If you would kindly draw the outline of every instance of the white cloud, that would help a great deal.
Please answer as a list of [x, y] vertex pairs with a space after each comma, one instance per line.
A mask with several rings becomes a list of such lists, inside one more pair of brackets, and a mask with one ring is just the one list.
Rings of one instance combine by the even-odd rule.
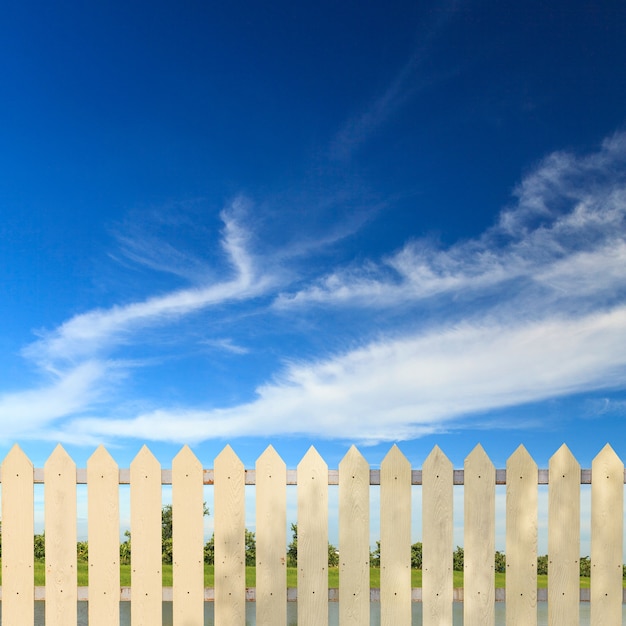
[[49, 424], [60, 418], [84, 411], [102, 395], [104, 377], [113, 378], [115, 374], [114, 369], [108, 364], [89, 359], [62, 375], [56, 376], [53, 382], [38, 388], [10, 393], [0, 394], [0, 422], [2, 426], [1, 438], [5, 440], [14, 440], [18, 438], [46, 438]]
[[542, 295], [546, 304], [563, 295], [583, 297], [594, 291], [612, 292], [626, 287], [624, 256], [626, 249], [626, 134], [619, 134], [604, 142], [597, 153], [581, 157], [566, 153], [556, 153], [547, 158], [519, 184], [515, 191], [516, 202], [501, 213], [498, 222], [478, 238], [460, 242], [447, 248], [438, 248], [431, 241], [421, 240], [409, 242], [399, 251], [381, 261], [336, 271], [296, 292], [283, 292], [276, 298], [275, 306], [283, 310], [315, 304], [377, 308], [394, 307], [401, 303], [416, 304], [435, 297], [479, 296], [494, 288], [502, 288], [515, 281], [518, 296], [529, 295], [537, 305], [537, 287], [551, 291]]
[[224, 236], [221, 244], [227, 254], [234, 272], [233, 278], [207, 286], [198, 286], [175, 291], [141, 301], [92, 311], [77, 315], [26, 348], [23, 353], [45, 367], [53, 369], [56, 362], [90, 357], [99, 351], [131, 340], [130, 332], [147, 326], [167, 323], [180, 317], [220, 303], [250, 298], [263, 293], [271, 282], [269, 277], [257, 271], [246, 247], [248, 240], [246, 231], [237, 221], [236, 214], [240, 209], [238, 200], [229, 211], [221, 212], [224, 223]]
[[224, 339], [207, 340], [202, 342], [210, 347], [237, 355], [244, 355], [249, 353], [250, 351], [248, 348], [235, 344], [232, 339], [228, 338], [222, 338]]
[[[590, 156], [557, 153], [544, 160], [515, 189], [515, 201], [482, 236], [441, 249], [426, 241], [413, 241], [381, 261], [339, 270], [295, 292], [278, 294], [277, 259], [252, 256], [249, 231], [242, 226], [246, 212], [240, 203], [224, 213], [223, 247], [232, 268], [229, 279], [73, 317], [24, 351], [57, 376], [58, 382], [49, 388], [1, 397], [0, 418], [28, 406], [32, 424], [68, 420], [56, 425], [55, 436], [72, 441], [134, 437], [139, 439], [190, 442], [221, 437], [295, 435], [374, 441], [407, 439], [455, 427], [478, 413], [594, 390], [624, 388], [626, 366], [626, 135], [616, 135]], [[101, 417], [85, 417], [105, 381], [99, 352], [135, 340], [147, 326], [170, 323], [207, 307], [237, 301], [250, 301], [262, 294], [276, 296], [274, 305], [288, 321], [296, 321], [303, 308], [323, 303], [350, 322], [352, 311], [401, 310], [403, 331], [365, 326], [360, 347], [296, 361], [297, 353], [279, 375], [256, 389], [256, 399], [243, 405], [214, 408], [165, 406], [122, 419], [112, 405], [102, 409]], [[208, 345], [242, 355], [247, 354], [235, 333], [220, 324], [218, 337], [208, 339]], [[437, 325], [425, 326], [421, 312], [436, 297], [442, 311]], [[339, 341], [332, 325], [321, 330], [321, 339]], [[252, 304], [256, 316], [268, 315], [267, 311]], [[81, 360], [64, 374], [63, 367]], [[262, 320], [276, 327], [276, 318]]]
[[328, 360], [291, 366], [278, 381], [259, 388], [257, 401], [227, 409], [209, 410], [160, 410], [129, 420], [78, 420], [71, 425], [72, 432], [111, 437], [118, 436], [186, 442], [222, 437], [287, 435], [292, 434], [367, 441], [401, 440], [437, 431], [452, 425], [454, 420], [471, 414], [588, 390], [622, 386], [626, 369], [626, 306], [607, 312], [571, 319], [556, 318], [513, 326], [468, 325], [374, 343]]

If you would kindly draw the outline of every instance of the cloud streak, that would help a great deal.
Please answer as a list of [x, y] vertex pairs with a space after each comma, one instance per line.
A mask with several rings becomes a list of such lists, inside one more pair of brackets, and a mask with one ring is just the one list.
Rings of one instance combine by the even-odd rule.
[[339, 270], [296, 292], [283, 292], [274, 302], [279, 309], [317, 305], [368, 307], [394, 307], [404, 303], [416, 304], [437, 297], [453, 298], [483, 295], [487, 290], [504, 289], [514, 284], [518, 294], [547, 302], [565, 297], [579, 299], [593, 293], [622, 293], [626, 285], [625, 258], [626, 244], [626, 135], [620, 134], [605, 141], [598, 153], [581, 157], [566, 153], [557, 153], [544, 160], [515, 190], [516, 202], [501, 213], [498, 222], [480, 237], [442, 249], [427, 240], [410, 241], [401, 250], [381, 261]]
[[401, 440], [455, 427], [459, 418], [469, 418], [472, 414], [595, 389], [607, 389], [622, 386], [626, 369], [626, 305], [611, 311], [572, 319], [552, 319], [514, 326], [492, 325], [467, 325], [437, 332], [399, 337], [392, 341], [375, 342], [363, 348], [324, 361], [290, 366], [277, 382], [260, 387], [255, 402], [227, 409], [209, 410], [159, 410], [128, 420], [80, 420], [71, 424], [71, 430], [91, 436], [119, 436], [180, 442], [246, 436], [300, 435], [328, 438], [354, 439], [369, 442]]
[[[293, 435], [375, 442], [408, 439], [481, 421], [478, 414], [563, 396], [598, 390], [622, 390], [626, 375], [626, 134], [608, 138], [594, 154], [582, 155], [560, 152], [543, 159], [515, 188], [512, 202], [482, 236], [444, 248], [423, 240], [413, 240], [388, 257], [337, 270], [307, 283], [292, 271], [281, 273], [276, 257], [252, 252], [249, 215], [239, 204], [223, 214], [222, 248], [229, 263], [229, 278], [207, 285], [198, 285], [128, 304], [77, 315], [27, 348], [25, 353], [52, 373], [56, 382], [47, 388], [0, 397], [0, 418], [32, 409], [29, 424], [55, 423], [55, 433], [60, 439], [89, 441], [120, 438], [185, 442], [231, 437]], [[158, 409], [132, 413], [121, 419], [114, 405], [98, 405], [107, 377], [116, 371], [102, 355], [137, 340], [148, 327], [171, 324], [200, 311], [232, 302], [243, 303], [268, 326], [294, 326], [305, 312], [313, 318], [323, 308], [348, 325], [356, 312], [367, 318], [372, 311], [391, 312], [403, 322], [393, 330], [366, 324], [357, 347], [342, 348], [340, 326], [319, 324], [315, 330], [328, 346], [325, 352], [299, 359], [297, 343], [279, 372], [264, 372], [265, 383], [257, 384], [252, 400], [236, 405], [212, 406], [158, 405]], [[251, 357], [256, 349], [245, 347], [230, 321], [224, 321], [213, 336], [199, 343], [237, 355], [239, 363]], [[426, 324], [424, 311], [435, 304], [442, 313]], [[303, 285], [288, 292], [283, 281], [288, 274]]]
[[142, 301], [91, 311], [75, 316], [53, 331], [43, 334], [42, 338], [25, 349], [23, 355], [54, 371], [57, 363], [81, 359], [110, 348], [117, 344], [132, 341], [132, 332], [143, 327], [162, 324], [224, 302], [252, 298], [264, 292], [271, 281], [269, 277], [257, 271], [247, 248], [248, 238], [247, 231], [238, 223], [235, 210], [222, 212], [224, 227], [222, 246], [229, 260], [234, 274], [231, 279], [206, 286], [196, 286], [149, 298]]

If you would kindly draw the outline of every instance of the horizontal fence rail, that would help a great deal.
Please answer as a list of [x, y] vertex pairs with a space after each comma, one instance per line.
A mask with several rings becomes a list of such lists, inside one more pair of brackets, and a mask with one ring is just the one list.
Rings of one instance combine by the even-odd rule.
[[[522, 445], [509, 459], [505, 468], [496, 470], [480, 445], [467, 457], [463, 469], [455, 469], [437, 446], [419, 469], [413, 469], [397, 446], [393, 446], [378, 469], [372, 469], [354, 445], [334, 470], [311, 447], [296, 469], [289, 469], [271, 446], [258, 458], [255, 469], [246, 469], [229, 445], [207, 470], [186, 445], [173, 460], [172, 469], [163, 469], [145, 445], [127, 469], [119, 468], [104, 446], [98, 447], [84, 468], [78, 468], [60, 445], [42, 468], [35, 468], [17, 444], [3, 460], [0, 470], [2, 490], [2, 619], [5, 626], [34, 623], [33, 601], [46, 600], [46, 626], [76, 624], [76, 601], [89, 601], [89, 626], [119, 624], [119, 601], [131, 601], [131, 623], [161, 626], [161, 601], [173, 601], [174, 626], [203, 623], [204, 602], [215, 602], [215, 622], [225, 626], [245, 625], [245, 602], [256, 601], [257, 626], [286, 626], [285, 602], [298, 600], [298, 624], [322, 626], [328, 623], [328, 601], [339, 601], [340, 626], [369, 624], [369, 602], [381, 602], [381, 624], [399, 626], [411, 624], [411, 602], [423, 602], [423, 625], [452, 624], [452, 602], [464, 602], [464, 625], [494, 625], [494, 603], [506, 600], [507, 624], [536, 625], [536, 601], [548, 601], [550, 625], [578, 624], [578, 601], [591, 601], [591, 626], [621, 625], [624, 592], [622, 582], [624, 464], [607, 444], [588, 469], [582, 469], [566, 446], [561, 446], [546, 469], [539, 469]], [[80, 483], [88, 486], [89, 587], [77, 587], [76, 524], [76, 488]], [[286, 588], [286, 486], [298, 486], [298, 588]], [[214, 485], [215, 551], [215, 587], [203, 588], [203, 486]], [[162, 485], [172, 485], [174, 586], [162, 587], [161, 533]], [[423, 567], [422, 588], [411, 588], [411, 486], [422, 487]], [[131, 560], [131, 587], [120, 587], [120, 551], [119, 485], [130, 485], [132, 549]], [[46, 587], [34, 587], [34, 484], [44, 484], [46, 566]], [[506, 485], [506, 589], [495, 589], [495, 485]], [[580, 589], [580, 485], [591, 485], [591, 589]], [[453, 588], [453, 486], [464, 485], [464, 589]], [[328, 589], [328, 486], [339, 487], [339, 589]], [[256, 487], [256, 588], [245, 587], [245, 485]], [[548, 589], [537, 589], [538, 485], [548, 485]], [[369, 487], [380, 486], [380, 589], [370, 589], [370, 516]]]
[[[244, 484], [251, 486], [256, 485], [256, 469], [244, 469]], [[537, 485], [549, 485], [549, 469], [537, 469]], [[203, 485], [215, 485], [214, 468], [203, 469]], [[33, 483], [38, 484], [45, 484], [45, 468], [33, 468]], [[130, 485], [130, 468], [119, 468], [119, 485]], [[285, 485], [297, 486], [297, 469], [287, 469]], [[464, 485], [465, 469], [454, 469], [453, 474], [453, 485]], [[339, 485], [339, 470], [328, 469], [328, 486], [335, 486]], [[580, 485], [591, 484], [592, 469], [580, 469]], [[172, 485], [172, 469], [161, 469], [161, 485]], [[495, 485], [506, 485], [506, 469], [495, 469]], [[380, 470], [371, 469], [369, 473], [369, 484], [373, 486], [380, 486]], [[87, 484], [87, 471], [83, 468], [76, 468], [76, 484]], [[422, 470], [411, 470], [411, 484], [417, 486], [422, 485]], [[626, 469], [624, 475], [624, 484], [626, 484]]]

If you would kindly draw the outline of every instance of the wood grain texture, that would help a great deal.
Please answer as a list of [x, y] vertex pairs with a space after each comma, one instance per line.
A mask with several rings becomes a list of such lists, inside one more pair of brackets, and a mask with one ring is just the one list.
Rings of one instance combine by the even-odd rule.
[[45, 620], [47, 626], [64, 626], [69, 623], [77, 623], [77, 564], [76, 543], [77, 539], [76, 506], [76, 466], [62, 446], [58, 445], [45, 464], [45, 486], [44, 490], [45, 510], [45, 537], [46, 587]]
[[464, 467], [465, 482], [464, 491], [464, 626], [495, 626], [495, 570], [494, 563], [495, 543], [495, 467], [479, 444], [465, 460]]
[[548, 553], [549, 557], [548, 570], [549, 579], [548, 594], [548, 626], [570, 626], [579, 622], [580, 553], [580, 466], [565, 444], [551, 457], [549, 464], [548, 537]]
[[592, 462], [592, 481], [591, 492], [592, 506], [591, 539], [591, 626], [620, 626], [622, 617], [622, 564], [623, 542], [624, 466], [608, 443]]
[[4, 460], [2, 466], [2, 566], [3, 570], [2, 607], [2, 623], [6, 626], [21, 626], [34, 623], [34, 555], [33, 551], [34, 517], [33, 465], [16, 443]]
[[537, 522], [538, 500], [538, 473], [537, 466], [524, 447], [520, 446], [507, 462], [506, 516], [506, 626], [537, 626]]
[[118, 466], [105, 448], [100, 445], [89, 459], [87, 465], [88, 495], [89, 584], [89, 598], [88, 609], [90, 626], [119, 626], [120, 577], [119, 557], [120, 535], [119, 512], [119, 475]]
[[162, 622], [162, 526], [161, 522], [162, 508], [161, 469], [159, 462], [145, 445], [144, 445], [130, 465], [130, 475], [131, 536], [132, 540], [131, 567], [132, 600], [131, 605], [131, 619], [133, 626], [161, 626]]
[[173, 584], [173, 626], [201, 626], [204, 622], [203, 536], [203, 473], [201, 464], [188, 446], [184, 446], [174, 459], [172, 465]]
[[298, 626], [327, 626], [328, 622], [328, 466], [315, 449], [311, 447], [298, 465], [298, 575]]
[[381, 569], [380, 573], [381, 597], [381, 626], [410, 626], [411, 622], [411, 470], [409, 462], [395, 444], [381, 463], [380, 486]]
[[370, 622], [370, 605], [369, 598], [370, 580], [369, 535], [370, 525], [369, 504], [370, 498], [369, 465], [356, 447], [352, 446], [339, 465], [339, 552], [340, 556], [339, 573], [339, 626], [368, 626]]
[[244, 466], [230, 446], [226, 446], [215, 460], [214, 513], [215, 519], [215, 622], [224, 626], [245, 626], [245, 481]]
[[423, 626], [444, 626], [452, 623], [453, 563], [452, 557], [453, 549], [453, 466], [437, 445], [423, 464], [422, 510], [423, 528]]
[[256, 626], [287, 626], [286, 604], [286, 548], [287, 544], [286, 519], [286, 465], [271, 445], [267, 447], [256, 463]]

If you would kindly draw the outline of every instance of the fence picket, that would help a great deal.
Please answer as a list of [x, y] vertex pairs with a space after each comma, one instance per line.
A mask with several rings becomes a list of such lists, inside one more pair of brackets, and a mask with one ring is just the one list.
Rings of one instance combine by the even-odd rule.
[[592, 461], [592, 488], [591, 561], [592, 566], [591, 577], [591, 626], [620, 626], [622, 618], [622, 563], [623, 541], [624, 465], [608, 444]]
[[580, 466], [565, 444], [551, 458], [549, 464], [548, 553], [549, 557], [548, 570], [550, 583], [548, 589], [548, 618], [549, 626], [570, 626], [579, 622], [580, 552]]
[[133, 626], [161, 626], [162, 622], [162, 526], [161, 522], [162, 506], [161, 466], [149, 449], [144, 445], [130, 464], [130, 502], [132, 547], [131, 560], [131, 582], [132, 588], [131, 619]]
[[195, 626], [204, 623], [204, 573], [203, 550], [203, 472], [201, 464], [189, 447], [185, 445], [172, 461], [172, 500], [173, 558], [173, 626]]
[[537, 624], [537, 526], [538, 504], [538, 470], [537, 466], [524, 447], [520, 445], [513, 455], [507, 461], [506, 516], [506, 626], [532, 626]]
[[224, 626], [245, 626], [245, 474], [243, 464], [228, 444], [215, 460], [214, 476], [215, 480], [214, 494], [215, 522], [215, 621]]
[[89, 597], [88, 610], [90, 626], [119, 626], [120, 576], [119, 552], [120, 548], [119, 511], [119, 468], [108, 452], [103, 446], [99, 446], [87, 462], [88, 500], [89, 579]]
[[287, 626], [286, 606], [286, 548], [287, 542], [286, 523], [286, 465], [271, 445], [267, 447], [256, 463], [256, 626]]
[[452, 623], [453, 577], [452, 571], [453, 535], [452, 519], [453, 507], [453, 466], [437, 445], [425, 460], [423, 468], [422, 505], [423, 527], [423, 622], [425, 626], [447, 626]]
[[494, 595], [495, 580], [494, 565], [495, 541], [495, 467], [481, 446], [477, 445], [469, 456], [465, 459], [464, 470], [464, 626], [494, 626], [495, 620]]
[[4, 459], [2, 466], [2, 564], [3, 572], [2, 621], [5, 626], [21, 626], [26, 623], [34, 623], [34, 555], [33, 551], [34, 515], [33, 465], [17, 443]]
[[[312, 446], [295, 470], [289, 470], [271, 446], [257, 459], [256, 470], [247, 470], [229, 445], [216, 457], [214, 469], [205, 470], [186, 445], [174, 459], [171, 470], [163, 470], [145, 445], [128, 468], [120, 470], [106, 449], [100, 445], [81, 470], [59, 444], [41, 469], [36, 469], [16, 444], [1, 463], [4, 589], [0, 589], [3, 624], [19, 626], [34, 622], [34, 600], [46, 600], [45, 615], [48, 626], [75, 622], [77, 602], [89, 600], [89, 626], [119, 626], [119, 600], [131, 601], [131, 587], [120, 588], [119, 484], [130, 484], [132, 545], [132, 622], [138, 626], [161, 626], [162, 600], [173, 601], [173, 626], [196, 626], [204, 623], [204, 601], [215, 601], [215, 620], [222, 626], [245, 626], [245, 600], [256, 600], [258, 626], [286, 626], [286, 600], [296, 600], [295, 592], [286, 588], [286, 485], [298, 484], [298, 621], [301, 626], [328, 626], [328, 484], [339, 485], [340, 586], [329, 594], [332, 601], [339, 600], [340, 626], [368, 626], [370, 597], [381, 602], [381, 626], [410, 626], [412, 617], [411, 601], [422, 602], [424, 626], [449, 625], [452, 620], [452, 599], [464, 601], [465, 626], [494, 626], [494, 602], [505, 600], [502, 590], [494, 590], [495, 514], [495, 485], [506, 483], [506, 622], [508, 626], [537, 625], [537, 598], [548, 599], [548, 626], [568, 626], [578, 622], [578, 600], [591, 601], [591, 626], [618, 626], [621, 622], [624, 594], [622, 583], [624, 465], [608, 444], [593, 460], [592, 470], [582, 469], [565, 444], [550, 458], [549, 469], [540, 470], [522, 445], [508, 460], [506, 472], [496, 469], [479, 444], [465, 460], [464, 470], [456, 470], [436, 445], [420, 470], [414, 470], [396, 445], [391, 448], [378, 470], [373, 471], [354, 445], [332, 471]], [[76, 483], [88, 485], [89, 589], [76, 586]], [[452, 592], [453, 484], [464, 484], [465, 590]], [[173, 590], [162, 587], [161, 534], [161, 484], [173, 485]], [[422, 485], [423, 553], [423, 588], [411, 591], [411, 485]], [[203, 484], [215, 484], [215, 590], [204, 590]], [[245, 589], [245, 484], [256, 484], [257, 591]], [[381, 588], [369, 590], [369, 485], [380, 485]], [[550, 586], [537, 593], [537, 522], [538, 484], [548, 484], [548, 542]], [[44, 483], [46, 587], [33, 586], [34, 483]], [[591, 591], [580, 590], [580, 485], [591, 483]]]
[[327, 626], [328, 622], [328, 466], [312, 446], [297, 466], [298, 486], [298, 626]]
[[381, 463], [380, 478], [380, 521], [381, 541], [380, 570], [381, 626], [410, 626], [411, 618], [411, 465], [395, 444]]
[[44, 500], [45, 504], [45, 537], [46, 587], [45, 620], [47, 626], [63, 626], [77, 621], [77, 563], [76, 542], [77, 538], [76, 525], [76, 465], [61, 445], [58, 445], [44, 466], [45, 480]]
[[370, 626], [370, 596], [369, 531], [370, 527], [369, 512], [369, 465], [356, 447], [352, 446], [339, 465], [339, 550], [340, 558], [339, 571], [340, 575], [339, 600], [339, 626]]

